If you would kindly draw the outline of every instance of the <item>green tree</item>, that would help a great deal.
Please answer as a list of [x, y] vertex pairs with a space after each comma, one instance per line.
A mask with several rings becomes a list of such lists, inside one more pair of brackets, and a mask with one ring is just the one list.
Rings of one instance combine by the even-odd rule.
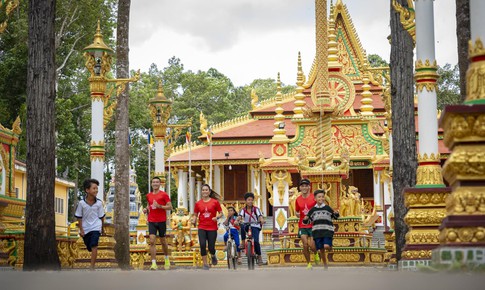
[[368, 60], [371, 67], [388, 67], [389, 65], [389, 63], [380, 56], [376, 54], [371, 54], [369, 55], [368, 56]]
[[452, 66], [450, 64], [446, 64], [442, 67], [439, 66], [437, 72], [440, 77], [437, 83], [437, 97], [438, 109], [441, 110], [447, 105], [458, 104], [462, 103], [462, 99], [460, 95], [460, 84], [459, 65]]

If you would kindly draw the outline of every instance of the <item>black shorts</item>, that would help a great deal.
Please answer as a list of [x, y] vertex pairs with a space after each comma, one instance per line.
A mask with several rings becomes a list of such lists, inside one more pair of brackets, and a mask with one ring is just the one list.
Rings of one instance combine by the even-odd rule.
[[166, 233], [166, 222], [149, 222], [149, 235], [157, 235], [157, 230], [158, 232], [160, 237], [165, 237]]
[[92, 248], [94, 248], [98, 246], [99, 238], [101, 233], [98, 231], [91, 231], [83, 236], [83, 240], [85, 244], [88, 251], [91, 252], [92, 250]]

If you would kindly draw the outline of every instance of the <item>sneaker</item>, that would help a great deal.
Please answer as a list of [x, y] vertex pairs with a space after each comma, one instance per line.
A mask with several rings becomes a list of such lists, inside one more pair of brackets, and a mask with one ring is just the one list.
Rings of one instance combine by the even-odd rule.
[[216, 257], [215, 256], [214, 254], [212, 257], [212, 265], [214, 265], [214, 266], [218, 264], [218, 261]]
[[312, 270], [312, 264], [310, 263], [308, 263], [306, 269], [311, 270]]
[[158, 270], [157, 264], [156, 263], [152, 263], [151, 268], [150, 266], [150, 270]]
[[316, 253], [314, 255], [314, 261], [316, 265], [319, 263], [320, 259], [319, 255], [320, 254]]
[[328, 265], [326, 263], [324, 266], [324, 270], [327, 271], [328, 269]]
[[164, 268], [165, 270], [169, 270], [170, 268], [170, 263], [169, 259], [165, 259]]
[[263, 264], [263, 260], [261, 255], [258, 255], [257, 258], [257, 262], [258, 266], [262, 266]]
[[240, 257], [237, 258], [237, 263], [238, 265], [242, 265], [242, 258]]
[[203, 265], [203, 268], [201, 269], [205, 270], [209, 270], [210, 269], [209, 265]]

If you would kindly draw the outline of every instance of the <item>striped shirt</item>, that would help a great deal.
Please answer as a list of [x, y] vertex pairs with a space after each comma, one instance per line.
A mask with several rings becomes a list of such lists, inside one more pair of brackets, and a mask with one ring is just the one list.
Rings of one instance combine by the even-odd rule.
[[319, 238], [328, 237], [332, 238], [334, 233], [334, 227], [332, 219], [337, 219], [339, 216], [339, 214], [334, 212], [334, 210], [329, 206], [324, 204], [320, 205], [316, 204], [308, 213], [307, 215], [313, 223], [312, 230], [312, 234], [313, 238]]

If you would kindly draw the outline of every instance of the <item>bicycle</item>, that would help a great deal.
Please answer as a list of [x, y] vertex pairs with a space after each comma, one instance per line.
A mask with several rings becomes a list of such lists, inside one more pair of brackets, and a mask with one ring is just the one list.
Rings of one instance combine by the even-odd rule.
[[234, 239], [229, 226], [228, 225], [224, 227], [228, 233], [228, 238], [226, 248], [227, 261], [228, 265], [228, 269], [232, 269], [236, 270], [236, 266], [238, 257], [237, 247]]
[[[246, 238], [244, 247], [247, 259], [248, 267], [249, 270], [254, 270], [255, 266], [256, 258], [254, 247], [254, 242], [252, 234], [251, 223], [243, 223], [242, 226], [243, 230], [246, 231]], [[248, 228], [247, 232], [246, 228]]]

